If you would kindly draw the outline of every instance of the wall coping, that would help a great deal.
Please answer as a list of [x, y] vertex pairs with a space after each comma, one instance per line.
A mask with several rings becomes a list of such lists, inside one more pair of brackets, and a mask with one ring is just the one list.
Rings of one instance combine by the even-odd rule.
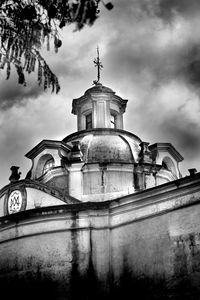
[[[92, 229], [101, 230], [106, 228], [111, 230], [116, 227], [123, 226], [149, 218], [155, 217], [178, 209], [182, 209], [189, 206], [200, 204], [200, 173], [198, 173], [193, 176], [188, 176], [172, 182], [140, 192], [135, 193], [127, 196], [120, 197], [117, 199], [101, 202], [88, 202], [72, 204], [43, 207], [25, 211], [10, 215], [4, 216], [0, 218], [0, 230], [5, 230], [5, 227], [14, 226], [19, 226], [25, 224], [45, 223], [48, 217], [48, 221], [53, 221], [64, 220], [63, 227], [63, 230], [69, 230], [73, 229], [70, 225], [67, 229], [66, 220], [78, 220], [75, 224], [75, 229]], [[56, 230], [58, 231], [62, 230], [62, 228]], [[43, 230], [39, 233], [42, 234]]]
[[58, 199], [63, 201], [67, 204], [70, 203], [68, 204], [80, 203], [80, 200], [77, 199], [69, 195], [64, 195], [57, 189], [53, 187], [50, 187], [47, 185], [35, 180], [34, 181], [30, 179], [23, 179], [25, 180], [21, 180], [14, 182], [10, 183], [2, 188], [0, 191], [0, 197], [2, 197], [8, 190], [12, 188], [12, 189], [16, 187], [23, 186], [27, 188], [34, 188], [50, 195], [53, 196]]

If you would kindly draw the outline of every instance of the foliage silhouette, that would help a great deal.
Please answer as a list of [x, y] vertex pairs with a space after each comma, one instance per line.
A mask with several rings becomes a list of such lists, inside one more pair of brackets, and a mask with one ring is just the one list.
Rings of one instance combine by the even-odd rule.
[[61, 29], [70, 24], [75, 24], [76, 30], [80, 30], [86, 25], [92, 25], [98, 17], [99, 13], [99, 3], [102, 2], [107, 9], [112, 9], [112, 5], [110, 2], [106, 4], [101, 0], [0, 0], [0, 68], [6, 70], [6, 78], [9, 79], [11, 71], [11, 65], [14, 65], [17, 72], [19, 84], [26, 85], [26, 81], [25, 74], [35, 72], [37, 67], [37, 80], [39, 85], [43, 85], [44, 89], [50, 88], [57, 93], [61, 89], [57, 77], [51, 70], [46, 61], [41, 55], [40, 50], [43, 44], [46, 44], [47, 50], [50, 50], [50, 42], [53, 41], [55, 52], [63, 45], [59, 33]]

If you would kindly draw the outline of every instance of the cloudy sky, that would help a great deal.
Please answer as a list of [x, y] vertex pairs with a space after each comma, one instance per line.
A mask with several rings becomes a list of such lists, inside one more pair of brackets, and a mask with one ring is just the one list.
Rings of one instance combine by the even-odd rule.
[[158, 142], [170, 142], [185, 158], [180, 167], [184, 177], [188, 174], [187, 168], [195, 168], [200, 172], [200, 0], [112, 0], [114, 7], [113, 11], [108, 11], [101, 5], [101, 16], [92, 27], [87, 27], [79, 32], [74, 32], [74, 26], [70, 26], [61, 32], [63, 44], [56, 55], [53, 50], [44, 54], [49, 64], [59, 78], [62, 90], [56, 95], [39, 89], [33, 77], [29, 77], [28, 87], [18, 86], [14, 75], [6, 82], [4, 73], [0, 73], [0, 187], [7, 185], [11, 165], [20, 166], [23, 179], [31, 167], [31, 162], [23, 156], [43, 139], [53, 139], [60, 140], [76, 130], [76, 117], [71, 114], [71, 103], [73, 98], [80, 97], [92, 84], [96, 77], [96, 70], [93, 65], [93, 60], [96, 55], [96, 48], [99, 44], [101, 59], [104, 66], [101, 77], [101, 82], [115, 91], [121, 97], [129, 100], [125, 117], [125, 129], [137, 135], [143, 140], [151, 143]]

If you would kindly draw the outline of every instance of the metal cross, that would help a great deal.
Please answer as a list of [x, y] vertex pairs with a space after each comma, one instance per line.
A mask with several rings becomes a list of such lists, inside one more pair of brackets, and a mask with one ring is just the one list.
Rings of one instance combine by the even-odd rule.
[[97, 58], [95, 58], [93, 62], [94, 62], [95, 66], [96, 68], [97, 66], [97, 80], [94, 81], [95, 84], [99, 83], [100, 79], [100, 71], [103, 67], [103, 66], [100, 60], [99, 55], [99, 49], [97, 45]]

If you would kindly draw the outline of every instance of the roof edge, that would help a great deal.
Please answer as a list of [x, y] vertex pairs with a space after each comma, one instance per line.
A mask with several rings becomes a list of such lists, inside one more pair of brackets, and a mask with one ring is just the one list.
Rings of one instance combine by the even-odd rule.
[[34, 158], [41, 152], [45, 149], [48, 148], [48, 149], [63, 148], [66, 150], [70, 150], [70, 147], [67, 145], [62, 142], [64, 141], [48, 140], [44, 139], [33, 148], [27, 153], [26, 152], [25, 157], [30, 158], [28, 159], [32, 159]]
[[184, 159], [184, 158], [175, 148], [171, 143], [155, 143], [151, 145], [150, 144], [149, 149], [152, 150], [157, 149], [161, 151], [165, 151], [165, 150], [169, 151], [170, 154], [179, 162], [183, 161]]
[[74, 204], [82, 202], [76, 198], [69, 195], [63, 195], [60, 190], [59, 190], [54, 187], [54, 188], [40, 182], [29, 179], [23, 179], [18, 181], [10, 183], [3, 187], [0, 191], [0, 197], [4, 195], [10, 188], [22, 186], [29, 188], [34, 188], [46, 193], [57, 198], [58, 199], [66, 203], [67, 204]]

